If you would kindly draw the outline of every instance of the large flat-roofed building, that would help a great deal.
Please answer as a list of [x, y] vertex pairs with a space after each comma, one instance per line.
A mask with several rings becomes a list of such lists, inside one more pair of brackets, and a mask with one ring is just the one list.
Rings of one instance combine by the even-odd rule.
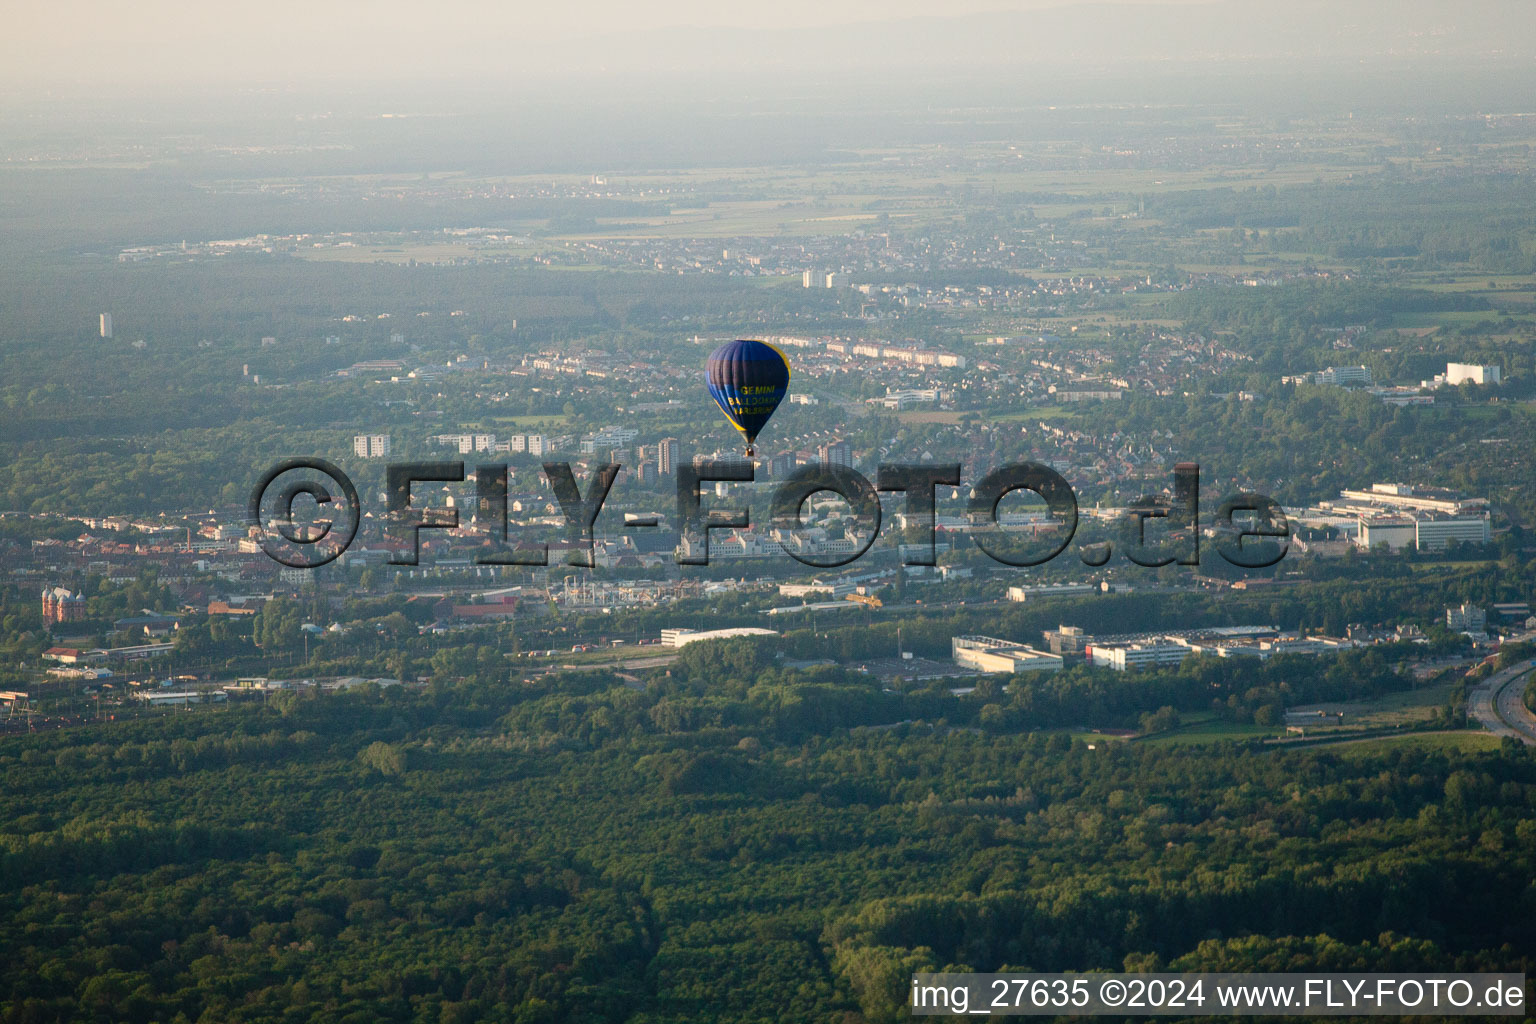
[[952, 637], [952, 656], [956, 665], [983, 673], [1001, 673], [1014, 674], [1039, 671], [1056, 671], [1062, 667], [1063, 659], [1059, 656], [1024, 645], [986, 636], [967, 635]]
[[1374, 550], [1384, 546], [1389, 550], [1395, 552], [1416, 546], [1415, 520], [1410, 516], [1377, 515], [1360, 517], [1357, 538], [1358, 547], [1367, 550]]
[[134, 645], [107, 649], [105, 653], [108, 659], [116, 661], [141, 660], [171, 654], [174, 650], [174, 643], [155, 643], [154, 644]]
[[1355, 543], [1367, 551], [1384, 545], [1393, 552], [1411, 548], [1427, 552], [1443, 551], [1452, 541], [1476, 544], [1487, 543], [1491, 537], [1491, 520], [1487, 498], [1465, 496], [1446, 489], [1396, 483], [1376, 483], [1365, 489], [1344, 489], [1336, 500], [1322, 504], [1329, 513], [1356, 516], [1359, 525]]
[[1497, 385], [1501, 383], [1501, 367], [1497, 365], [1484, 365], [1453, 363], [1448, 363], [1445, 374], [1445, 382], [1451, 386], [1458, 386], [1464, 383], [1470, 383], [1478, 385]]
[[1339, 500], [1329, 503], [1336, 508], [1350, 508], [1356, 511], [1387, 510], [1413, 510], [1457, 514], [1471, 510], [1486, 509], [1489, 504], [1487, 498], [1467, 497], [1447, 489], [1397, 483], [1377, 483], [1366, 489], [1346, 489], [1341, 491]]
[[681, 628], [661, 629], [660, 637], [662, 646], [680, 648], [692, 643], [713, 640], [773, 636], [778, 635], [776, 631], [757, 627], [737, 627], [703, 631]]
[[1052, 654], [1082, 656], [1088, 645], [1094, 641], [1094, 637], [1086, 633], [1081, 627], [1065, 625], [1060, 625], [1057, 629], [1044, 631], [1043, 637]]
[[176, 706], [209, 703], [223, 703], [228, 695], [221, 691], [149, 691], [135, 694], [134, 698], [153, 706]]
[[[1084, 657], [1091, 666], [1120, 671], [1173, 667], [1189, 656], [1266, 659], [1282, 655], [1316, 655], [1352, 649], [1363, 645], [1355, 640], [1282, 633], [1277, 627], [1261, 625], [1212, 627], [1159, 634], [1140, 634], [1098, 638], [1084, 637]], [[1064, 642], [1069, 627], [1063, 627], [1055, 633], [1046, 632], [1048, 640], [1059, 635]]]
[[1007, 599], [1012, 602], [1025, 602], [1037, 598], [1055, 596], [1075, 596], [1095, 594], [1101, 592], [1101, 585], [1088, 583], [1080, 584], [1061, 583], [1009, 587], [1006, 593]]
[[1366, 387], [1373, 383], [1372, 373], [1368, 367], [1361, 365], [1345, 367], [1329, 367], [1315, 374], [1317, 383], [1328, 386], [1351, 387]]
[[1361, 517], [1356, 544], [1363, 549], [1372, 550], [1383, 545], [1394, 552], [1410, 548], [1426, 552], [1442, 552], [1452, 543], [1487, 544], [1491, 538], [1491, 526], [1488, 514], [1440, 515], [1428, 513], [1412, 513], [1398, 516], [1384, 515]]
[[1478, 515], [1444, 516], [1420, 516], [1415, 519], [1416, 543], [1418, 550], [1430, 552], [1443, 551], [1453, 542], [1476, 544], [1488, 544], [1491, 539], [1491, 526], [1488, 514]]
[[1188, 646], [1163, 639], [1121, 644], [1093, 644], [1086, 647], [1084, 652], [1085, 658], [1092, 665], [1121, 671], [1179, 664], [1187, 656], [1193, 653]]

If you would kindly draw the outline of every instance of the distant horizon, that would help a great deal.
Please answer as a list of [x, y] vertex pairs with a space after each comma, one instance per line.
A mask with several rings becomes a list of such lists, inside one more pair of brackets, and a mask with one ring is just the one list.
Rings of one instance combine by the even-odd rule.
[[205, 95], [251, 90], [359, 90], [411, 83], [495, 87], [582, 77], [858, 73], [876, 76], [938, 70], [960, 73], [1150, 61], [1168, 63], [1277, 59], [1429, 58], [1522, 59], [1535, 55], [1536, 13], [1516, 0], [1356, 0], [1271, 3], [1266, 0], [961, 0], [935, 15], [921, 0], [847, 0], [833, 5], [802, 0], [768, 7], [707, 5], [698, 0], [675, 0], [643, 7], [604, 0], [574, 8], [513, 8], [470, 1], [427, 12], [395, 0], [365, 5], [351, 0], [309, 6], [286, 0], [250, 11], [213, 10], [181, 0], [156, 0], [119, 8], [67, 0], [14, 13], [0, 47], [0, 81], [25, 96], [146, 95], [195, 89]]

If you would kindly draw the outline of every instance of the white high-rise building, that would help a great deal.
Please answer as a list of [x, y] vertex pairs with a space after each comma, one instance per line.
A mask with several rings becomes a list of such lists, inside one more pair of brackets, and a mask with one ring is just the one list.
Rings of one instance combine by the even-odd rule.
[[674, 474], [680, 457], [680, 445], [678, 439], [671, 437], [660, 439], [657, 446], [657, 464], [658, 473], [663, 476], [669, 476]]
[[1451, 386], [1458, 386], [1464, 383], [1471, 383], [1477, 385], [1497, 385], [1501, 383], [1501, 367], [1497, 365], [1484, 365], [1448, 363], [1445, 375], [1446, 383]]
[[1317, 383], [1325, 385], [1344, 387], [1370, 386], [1373, 382], [1371, 371], [1368, 367], [1361, 365], [1344, 367], [1328, 367], [1316, 375]]
[[466, 454], [494, 451], [497, 443], [495, 435], [486, 433], [437, 434], [432, 440], [438, 444], [453, 447], [461, 454]]
[[99, 319], [99, 331], [101, 339], [113, 339], [113, 319], [111, 313], [101, 313]]
[[364, 458], [380, 458], [387, 457], [390, 453], [390, 434], [361, 434], [354, 437], [354, 453], [358, 456]]

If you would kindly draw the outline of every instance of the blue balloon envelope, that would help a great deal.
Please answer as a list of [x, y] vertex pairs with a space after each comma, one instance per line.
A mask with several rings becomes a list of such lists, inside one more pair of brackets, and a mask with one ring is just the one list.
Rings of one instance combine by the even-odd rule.
[[777, 348], [759, 340], [735, 340], [719, 347], [707, 359], [706, 370], [709, 392], [729, 420], [745, 436], [750, 456], [753, 443], [787, 393], [790, 376], [788, 360]]

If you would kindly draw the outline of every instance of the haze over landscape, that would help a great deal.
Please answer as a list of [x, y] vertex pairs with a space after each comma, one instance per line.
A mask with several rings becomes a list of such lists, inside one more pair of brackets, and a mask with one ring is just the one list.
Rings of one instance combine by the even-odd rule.
[[234, 5], [66, 1], [11, 10], [0, 43], [0, 993], [0, 1024], [876, 1023], [909, 1020], [928, 971], [1090, 976], [1500, 972], [1515, 993], [1536, 963], [1536, 5], [1510, 0], [987, 2], [412, 4], [397, 0]]
[[1046, 67], [1107, 70], [1125, 62], [1192, 63], [1253, 61], [1446, 59], [1525, 62], [1536, 52], [1536, 13], [1523, 0], [1298, 0], [1120, 0], [1116, 2], [965, 2], [946, 4], [942, 12], [917, 1], [727, 5], [681, 2], [634, 4], [610, 0], [557, 7], [456, 1], [426, 8], [399, 0], [310, 4], [290, 0], [241, 8], [170, 0], [121, 5], [71, 0], [17, 9], [0, 46], [3, 81], [27, 93], [109, 88], [131, 94], [259, 86], [286, 89], [318, 85], [346, 89], [446, 81], [488, 90], [506, 84], [625, 73], [664, 75], [790, 73], [830, 78], [850, 71], [1015, 74]]

